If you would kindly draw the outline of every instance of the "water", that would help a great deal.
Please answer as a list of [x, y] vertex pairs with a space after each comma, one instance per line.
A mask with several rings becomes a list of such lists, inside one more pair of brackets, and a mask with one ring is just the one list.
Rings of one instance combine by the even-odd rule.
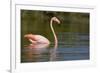
[[87, 33], [78, 33], [72, 32], [74, 33], [70, 32], [64, 32], [62, 33], [57, 33], [59, 43], [58, 44], [58, 48], [56, 49], [53, 48], [54, 44], [52, 41], [50, 45], [48, 48], [40, 49], [39, 49], [23, 48], [21, 51], [21, 62], [25, 63], [32, 62], [41, 62], [56, 61], [65, 61], [74, 60], [72, 61], [77, 60], [89, 60], [89, 34]]

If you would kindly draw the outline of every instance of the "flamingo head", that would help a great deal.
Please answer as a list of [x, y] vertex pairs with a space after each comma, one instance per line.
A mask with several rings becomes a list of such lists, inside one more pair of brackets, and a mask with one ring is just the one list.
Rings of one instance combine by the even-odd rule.
[[56, 23], [60, 24], [60, 20], [56, 17], [52, 17], [51, 20], [51, 21], [58, 22]]

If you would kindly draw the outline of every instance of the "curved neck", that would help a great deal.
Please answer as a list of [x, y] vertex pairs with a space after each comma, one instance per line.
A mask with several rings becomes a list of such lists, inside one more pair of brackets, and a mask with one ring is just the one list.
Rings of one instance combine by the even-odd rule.
[[52, 25], [53, 21], [51, 18], [50, 25], [50, 26], [54, 36], [54, 41], [55, 43], [54, 48], [57, 48], [58, 44], [57, 36], [56, 35]]

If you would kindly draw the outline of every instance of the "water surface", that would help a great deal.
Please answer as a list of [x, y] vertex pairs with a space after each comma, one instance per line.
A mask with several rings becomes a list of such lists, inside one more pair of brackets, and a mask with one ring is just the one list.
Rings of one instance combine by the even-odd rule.
[[58, 41], [59, 39], [58, 48], [56, 49], [53, 48], [54, 44], [53, 41], [51, 44], [49, 48], [40, 49], [36, 49], [24, 48], [22, 50], [22, 62], [41, 62], [56, 61], [61, 61], [76, 60], [88, 60], [89, 58], [89, 35], [85, 33], [60, 33], [56, 34], [58, 35]]

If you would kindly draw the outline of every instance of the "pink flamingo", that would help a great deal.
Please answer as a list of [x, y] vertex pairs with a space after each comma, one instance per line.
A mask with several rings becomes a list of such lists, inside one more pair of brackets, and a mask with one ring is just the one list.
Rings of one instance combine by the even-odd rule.
[[[50, 41], [46, 38], [40, 35], [28, 34], [24, 35], [24, 37], [28, 39], [31, 43], [29, 47], [30, 49], [30, 47], [33, 48], [37, 49], [44, 48], [48, 47], [50, 45]], [[52, 17], [50, 21], [50, 27], [52, 32], [54, 36], [54, 39], [55, 43], [54, 48], [57, 48], [58, 44], [57, 36], [56, 35], [52, 25], [53, 23], [53, 21], [58, 23], [59, 25], [60, 23], [60, 21], [56, 18], [58, 17]]]

